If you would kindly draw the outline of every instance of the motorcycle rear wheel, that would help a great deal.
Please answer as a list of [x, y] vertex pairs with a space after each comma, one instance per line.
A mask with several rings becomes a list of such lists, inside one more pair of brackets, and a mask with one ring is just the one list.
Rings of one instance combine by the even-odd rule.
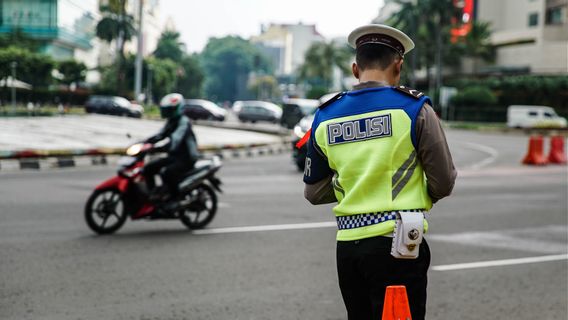
[[121, 193], [117, 189], [106, 189], [96, 190], [92, 193], [87, 202], [85, 208], [85, 219], [87, 224], [91, 230], [98, 234], [110, 234], [115, 232], [122, 227], [126, 220], [127, 215]]
[[184, 195], [184, 199], [193, 200], [189, 207], [179, 211], [179, 216], [182, 223], [189, 229], [200, 229], [204, 227], [212, 221], [217, 211], [217, 197], [215, 191], [209, 186], [205, 184], [202, 184]]

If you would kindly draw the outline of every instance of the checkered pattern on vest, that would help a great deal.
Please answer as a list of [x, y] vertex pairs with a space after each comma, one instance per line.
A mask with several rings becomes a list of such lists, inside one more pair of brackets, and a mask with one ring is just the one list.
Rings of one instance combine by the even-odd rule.
[[358, 228], [360, 227], [378, 224], [387, 221], [392, 220], [396, 220], [398, 212], [418, 212], [423, 211], [418, 209], [416, 210], [406, 210], [394, 211], [371, 213], [361, 214], [345, 216], [340, 216], [336, 217], [337, 222], [339, 230], [348, 229]]

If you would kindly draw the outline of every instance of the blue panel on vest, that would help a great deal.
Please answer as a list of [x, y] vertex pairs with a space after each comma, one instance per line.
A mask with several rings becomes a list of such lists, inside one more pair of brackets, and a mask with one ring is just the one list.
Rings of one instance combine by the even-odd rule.
[[430, 99], [426, 96], [422, 96], [419, 100], [402, 93], [392, 87], [378, 87], [376, 88], [371, 88], [354, 91], [349, 92], [334, 102], [326, 108], [317, 111], [312, 127], [314, 133], [320, 123], [329, 120], [349, 116], [371, 112], [392, 109], [401, 109], [405, 111], [411, 120], [411, 139], [415, 148], [417, 148], [416, 127], [416, 119], [424, 103], [430, 103]]
[[331, 145], [361, 141], [392, 136], [391, 114], [378, 116], [348, 121], [328, 124], [327, 130], [328, 144]]

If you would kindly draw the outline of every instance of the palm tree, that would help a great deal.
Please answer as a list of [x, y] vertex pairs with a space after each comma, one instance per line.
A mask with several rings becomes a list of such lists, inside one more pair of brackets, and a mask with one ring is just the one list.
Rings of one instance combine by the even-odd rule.
[[428, 82], [432, 92], [433, 90], [433, 84], [430, 80], [430, 67], [436, 64], [436, 76], [435, 83], [437, 89], [441, 86], [443, 62], [448, 63], [451, 57], [451, 51], [447, 44], [451, 45], [450, 38], [450, 31], [452, 27], [452, 18], [456, 16], [458, 10], [455, 6], [453, 0], [420, 0], [415, 3], [402, 0], [395, 0], [401, 7], [400, 11], [393, 16], [389, 22], [394, 26], [412, 35], [416, 45], [416, 49], [412, 54], [417, 60], [419, 66], [425, 67], [428, 74]]
[[176, 31], [170, 30], [165, 30], [161, 35], [158, 41], [156, 49], [154, 52], [154, 57], [161, 59], [170, 59], [176, 62], [180, 62], [185, 52], [185, 45], [180, 39], [180, 33]]
[[338, 47], [334, 42], [319, 42], [312, 45], [306, 52], [304, 64], [299, 68], [298, 73], [299, 79], [304, 81], [311, 80], [320, 81], [325, 88], [329, 90], [333, 80], [333, 71], [336, 66], [344, 74], [349, 73], [349, 62], [352, 56], [352, 51], [347, 47]]
[[96, 36], [110, 44], [112, 41], [116, 41], [117, 57], [117, 90], [118, 94], [122, 94], [122, 85], [124, 78], [124, 72], [123, 68], [125, 56], [124, 55], [124, 48], [125, 42], [130, 40], [136, 32], [134, 26], [134, 19], [132, 15], [126, 14], [126, 8], [127, 0], [109, 0], [108, 5], [100, 7], [100, 9], [102, 16], [96, 27]]
[[472, 25], [472, 27], [466, 36], [459, 39], [457, 44], [460, 48], [463, 55], [472, 58], [474, 67], [473, 66], [474, 74], [477, 70], [477, 64], [480, 59], [487, 62], [492, 62], [495, 58], [495, 47], [490, 43], [491, 31], [490, 23], [475, 21]]

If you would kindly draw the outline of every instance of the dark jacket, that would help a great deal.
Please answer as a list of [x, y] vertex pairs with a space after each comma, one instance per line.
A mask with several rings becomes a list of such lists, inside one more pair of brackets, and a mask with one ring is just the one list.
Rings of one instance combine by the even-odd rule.
[[169, 156], [179, 157], [183, 157], [195, 162], [200, 156], [195, 135], [192, 129], [192, 126], [187, 116], [181, 116], [168, 119], [162, 130], [157, 134], [147, 139], [146, 141], [154, 144], [169, 137], [169, 142], [165, 145], [159, 148], [160, 151], [167, 151]]

